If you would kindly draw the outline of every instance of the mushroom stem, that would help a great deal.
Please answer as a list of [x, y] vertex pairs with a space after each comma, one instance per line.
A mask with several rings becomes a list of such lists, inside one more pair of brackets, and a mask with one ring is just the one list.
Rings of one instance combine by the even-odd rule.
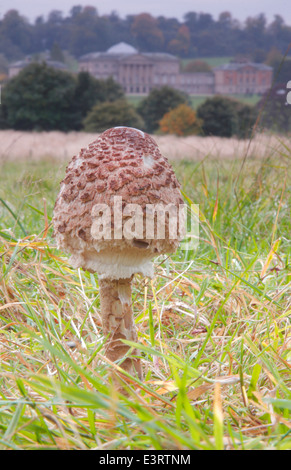
[[[101, 316], [102, 317], [103, 331], [104, 336], [109, 336], [106, 345], [105, 356], [113, 362], [123, 359], [130, 348], [120, 340], [125, 339], [135, 342], [138, 342], [132, 308], [131, 289], [131, 278], [117, 280], [103, 279], [99, 280], [100, 292]], [[137, 374], [140, 379], [142, 379], [142, 370], [139, 358], [134, 358], [128, 357], [122, 362], [121, 367], [132, 375]], [[133, 356], [138, 352], [134, 349]]]

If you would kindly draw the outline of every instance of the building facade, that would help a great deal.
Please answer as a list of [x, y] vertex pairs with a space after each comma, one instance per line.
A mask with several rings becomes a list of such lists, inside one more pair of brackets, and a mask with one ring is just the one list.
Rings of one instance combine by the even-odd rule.
[[195, 73], [188, 73], [179, 73], [178, 80], [178, 89], [185, 92], [189, 94], [206, 95], [210, 95], [214, 94], [214, 87], [215, 83], [214, 82], [215, 78], [213, 73], [207, 73], [203, 72]]
[[206, 95], [221, 94], [250, 94], [255, 93], [262, 94], [271, 87], [272, 79], [272, 68], [262, 64], [246, 62], [242, 63], [230, 63], [214, 68], [212, 72], [206, 73], [186, 73], [180, 71], [180, 60], [172, 54], [162, 53], [140, 53], [131, 45], [124, 43], [120, 43], [111, 47], [105, 52], [98, 52], [86, 54], [79, 59], [79, 71], [89, 71], [96, 79], [106, 79], [111, 77], [121, 85], [127, 94], [147, 94], [154, 88], [167, 85], [190, 94]]
[[123, 87], [125, 93], [131, 94], [148, 94], [152, 88], [161, 85], [170, 85], [175, 88], [178, 83], [177, 79], [179, 74], [179, 61], [174, 55], [163, 53], [139, 53], [136, 49], [129, 45], [124, 43], [120, 43], [110, 48], [107, 52], [99, 52], [86, 54], [79, 59], [79, 71], [87, 71], [93, 75], [96, 79], [105, 79], [111, 77]]
[[272, 82], [273, 69], [265, 64], [257, 63], [246, 62], [242, 63], [230, 63], [214, 68], [215, 84], [214, 91], [217, 94], [222, 94], [226, 95], [233, 94], [262, 94], [268, 90], [271, 86]]
[[178, 58], [171, 54], [165, 53], [139, 53], [136, 49], [129, 45], [124, 43], [120, 43], [112, 47], [106, 52], [99, 52], [86, 54], [79, 59], [79, 70], [88, 72], [98, 79], [105, 79], [111, 77], [121, 85], [127, 94], [148, 94], [152, 89], [166, 85], [186, 92], [190, 94], [213, 94], [214, 90], [214, 75], [211, 73], [180, 73], [180, 62]]

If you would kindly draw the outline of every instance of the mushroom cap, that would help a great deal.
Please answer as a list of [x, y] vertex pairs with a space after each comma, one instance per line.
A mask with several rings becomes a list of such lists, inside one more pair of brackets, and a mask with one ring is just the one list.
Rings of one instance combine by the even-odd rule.
[[[185, 221], [182, 216], [172, 219], [170, 215], [183, 204], [179, 184], [172, 168], [167, 159], [163, 157], [157, 145], [151, 136], [137, 129], [125, 127], [116, 127], [107, 130], [72, 159], [68, 166], [57, 197], [53, 216], [54, 234], [58, 247], [71, 254], [70, 262], [75, 269], [80, 267], [91, 272], [97, 272], [101, 278], [119, 279], [131, 277], [134, 273], [140, 273], [146, 276], [153, 277], [152, 259], [157, 255], [175, 252], [184, 235]], [[158, 231], [159, 216], [164, 227], [164, 234]], [[170, 220], [176, 222], [176, 233], [171, 231]], [[150, 220], [152, 224], [147, 225]]]

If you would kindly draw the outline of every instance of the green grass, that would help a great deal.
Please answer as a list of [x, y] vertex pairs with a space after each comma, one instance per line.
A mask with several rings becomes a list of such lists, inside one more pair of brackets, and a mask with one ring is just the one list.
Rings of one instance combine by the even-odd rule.
[[233, 98], [245, 104], [248, 104], [253, 106], [257, 104], [262, 97], [262, 96], [257, 94], [247, 95], [243, 95], [238, 94], [234, 95], [229, 95], [230, 97], [233, 96]]
[[190, 95], [190, 99], [191, 105], [195, 111], [197, 109], [206, 99], [211, 98], [211, 96], [201, 95]]
[[[241, 102], [245, 104], [249, 104], [253, 106], [257, 104], [261, 98], [261, 96], [259, 95], [228, 95], [228, 97]], [[190, 95], [190, 100], [192, 108], [196, 110], [206, 99], [211, 98], [211, 96], [201, 95]]]
[[129, 103], [135, 107], [137, 107], [140, 102], [146, 97], [142, 95], [127, 94], [129, 95], [126, 95], [126, 98]]
[[111, 372], [119, 366], [104, 361], [97, 276], [72, 269], [65, 254], [56, 249], [50, 224], [55, 199], [65, 166], [52, 161], [2, 164], [0, 177], [0, 449], [191, 449], [291, 449], [290, 421], [291, 405], [290, 378], [291, 249], [290, 240], [291, 175], [290, 152], [287, 148], [284, 154], [273, 155], [266, 159], [247, 158], [245, 162], [205, 160], [201, 162], [173, 162], [174, 167], [188, 201], [200, 205], [200, 244], [195, 252], [178, 251], [172, 258], [156, 260], [156, 277], [151, 281], [138, 277], [134, 281], [133, 304], [145, 377], [143, 383], [132, 377], [124, 377], [123, 385], [128, 395], [117, 393], [111, 381]]
[[[248, 96], [249, 95], [229, 95], [229, 97], [237, 100], [243, 103], [252, 105], [256, 105], [261, 98], [261, 96], [256, 94]], [[203, 95], [190, 95], [190, 102], [192, 107], [196, 110], [207, 98], [211, 98], [211, 96]], [[137, 107], [140, 102], [144, 99], [144, 96], [138, 95], [127, 95], [126, 98], [129, 102], [131, 104], [136, 107]]]
[[[253, 106], [257, 104], [261, 98], [261, 96], [256, 94], [252, 95], [228, 95], [228, 97], [241, 102], [241, 103], [248, 104]], [[211, 98], [211, 96], [199, 95], [190, 95], [191, 106], [196, 110], [206, 99]]]

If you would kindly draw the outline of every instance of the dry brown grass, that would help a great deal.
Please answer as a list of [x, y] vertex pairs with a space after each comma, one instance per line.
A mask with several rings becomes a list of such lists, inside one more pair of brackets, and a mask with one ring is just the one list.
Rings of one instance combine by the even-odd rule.
[[[200, 160], [206, 157], [227, 159], [244, 158], [246, 154], [260, 158], [264, 158], [268, 155], [282, 151], [284, 144], [288, 144], [288, 137], [281, 137], [262, 133], [256, 135], [251, 141], [232, 138], [208, 137], [193, 136], [181, 138], [172, 135], [162, 136], [154, 136], [163, 154], [168, 158], [172, 160]], [[50, 132], [23, 132], [10, 130], [0, 131], [0, 140], [1, 144], [0, 153], [0, 162], [22, 159], [36, 160], [47, 158], [61, 160], [71, 159], [74, 154], [78, 153], [80, 148], [85, 147], [91, 142], [97, 138], [99, 134], [93, 134], [81, 132], [76, 132], [64, 133], [56, 131]]]

